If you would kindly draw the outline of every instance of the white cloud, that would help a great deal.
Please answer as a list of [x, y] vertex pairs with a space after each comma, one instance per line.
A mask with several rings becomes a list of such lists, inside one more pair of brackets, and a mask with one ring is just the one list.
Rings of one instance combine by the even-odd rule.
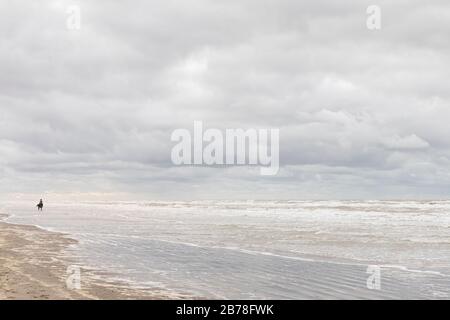
[[428, 142], [425, 141], [419, 137], [414, 134], [404, 137], [396, 136], [386, 139], [382, 142], [387, 148], [392, 149], [403, 149], [407, 150], [422, 149], [427, 148], [430, 146]]
[[[311, 1], [257, 1], [253, 0], [217, 2], [205, 0], [174, 2], [147, 1], [123, 2], [79, 0], [83, 25], [79, 31], [66, 29], [67, 8], [73, 1], [39, 1], [41, 2], [9, 1], [0, 3], [3, 18], [0, 23], [0, 153], [2, 192], [38, 192], [50, 190], [98, 192], [141, 191], [149, 196], [244, 197], [396, 197], [416, 195], [442, 196], [449, 185], [450, 143], [448, 73], [450, 67], [448, 39], [450, 10], [446, 0], [379, 1], [383, 16], [381, 30], [372, 33], [365, 25], [368, 2], [352, 0], [338, 3], [330, 0]], [[194, 120], [202, 120], [207, 127], [228, 128], [280, 128], [281, 174], [271, 178], [256, 177], [254, 168], [207, 168], [173, 167], [170, 161], [170, 132], [179, 127], [191, 128]], [[195, 192], [189, 186], [199, 185]]]

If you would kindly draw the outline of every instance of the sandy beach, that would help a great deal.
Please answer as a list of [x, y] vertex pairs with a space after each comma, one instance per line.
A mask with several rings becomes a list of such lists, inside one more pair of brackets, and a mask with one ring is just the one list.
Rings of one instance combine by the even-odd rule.
[[[7, 215], [0, 225], [0, 299], [177, 299], [190, 298], [227, 299], [448, 299], [450, 286], [448, 229], [450, 201], [434, 202], [374, 201], [367, 202], [343, 201], [204, 201], [172, 202], [168, 201], [138, 202], [72, 202], [50, 203], [43, 214], [29, 209], [29, 202], [14, 201], [2, 204], [1, 212]], [[66, 283], [71, 274], [66, 271], [74, 266], [80, 267], [81, 289], [70, 289]]]
[[168, 298], [162, 292], [134, 289], [129, 287], [125, 284], [94, 279], [92, 272], [84, 270], [80, 289], [69, 289], [66, 283], [67, 276], [67, 268], [74, 262], [64, 254], [64, 249], [77, 242], [61, 234], [46, 231], [33, 226], [18, 225], [0, 222], [0, 299], [24, 300], [33, 299], [44, 300], [49, 299], [53, 300], [68, 299], [161, 299]]

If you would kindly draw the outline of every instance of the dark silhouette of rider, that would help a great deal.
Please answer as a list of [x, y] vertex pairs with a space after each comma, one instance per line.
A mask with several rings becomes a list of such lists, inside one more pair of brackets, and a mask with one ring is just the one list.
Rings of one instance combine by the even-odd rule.
[[43, 201], [41, 198], [40, 201], [37, 206], [38, 210], [39, 212], [39, 210], [42, 211], [44, 204], [43, 205]]

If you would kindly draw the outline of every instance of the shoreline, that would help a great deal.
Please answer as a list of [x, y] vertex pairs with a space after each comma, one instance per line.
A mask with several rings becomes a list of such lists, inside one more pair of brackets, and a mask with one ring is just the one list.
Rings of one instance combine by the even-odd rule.
[[[127, 217], [143, 213], [133, 208], [127, 210], [120, 208], [105, 217], [101, 224], [84, 224], [91, 216], [88, 210], [57, 205], [42, 219], [30, 213], [22, 219], [9, 219], [26, 211], [28, 207], [6, 207], [0, 210], [0, 299], [216, 299], [326, 299], [449, 299], [449, 273], [433, 271], [426, 268], [425, 261], [421, 260], [423, 269], [406, 268], [407, 264], [393, 264], [388, 260], [357, 260], [341, 257], [336, 261], [325, 260], [319, 255], [297, 252], [293, 257], [282, 251], [260, 251], [260, 247], [219, 246], [215, 243], [194, 244], [186, 242], [186, 228], [172, 230], [169, 223], [191, 219], [192, 235], [205, 230], [201, 224], [211, 211], [199, 211], [198, 216], [181, 215], [176, 211], [153, 211], [151, 226], [178, 232], [176, 239], [158, 239], [157, 232], [155, 237], [134, 237], [120, 228], [114, 228], [120, 221], [125, 226], [134, 226], [140, 219], [128, 221]], [[259, 237], [259, 229], [255, 228], [246, 233], [235, 233], [235, 224], [242, 222], [252, 225], [238, 214], [231, 222], [218, 214], [219, 227], [225, 227], [228, 234], [217, 228], [209, 231], [218, 236], [243, 235]], [[66, 285], [68, 267], [81, 265], [82, 290], [69, 290]], [[78, 232], [102, 233], [98, 226], [111, 228], [108, 232], [122, 237], [117, 238], [87, 237], [92, 243], [87, 247], [80, 236], [80, 242], [76, 241]], [[316, 240], [308, 237], [309, 233], [299, 233], [294, 229], [289, 228], [286, 233], [274, 240]], [[59, 230], [72, 230], [73, 234], [45, 228], [37, 225], [65, 226], [51, 221], [65, 218], [66, 227]], [[152, 277], [151, 270], [170, 270], [174, 270], [171, 277]], [[398, 247], [387, 247], [387, 249], [411, 249], [412, 245], [400, 243]], [[98, 215], [112, 210], [109, 206], [95, 208]], [[139, 272], [139, 277], [127, 276], [129, 270]], [[183, 294], [179, 292], [197, 292], [196, 296]], [[81, 212], [69, 219], [67, 213]], [[166, 285], [176, 291], [162, 289]], [[5, 221], [1, 222], [2, 216], [10, 217]], [[354, 242], [362, 246], [366, 242]], [[145, 231], [155, 231], [150, 227]], [[372, 279], [379, 281], [368, 283]], [[147, 278], [146, 270], [150, 270]]]
[[108, 274], [97, 270], [80, 269], [80, 289], [70, 289], [66, 282], [73, 273], [69, 267], [78, 265], [77, 259], [68, 255], [66, 250], [69, 246], [77, 244], [77, 241], [64, 234], [47, 230], [31, 225], [22, 225], [10, 223], [1, 220], [6, 215], [0, 215], [0, 300], [63, 300], [70, 299], [92, 300], [99, 299], [113, 300], [122, 299], [180, 299], [187, 298], [180, 295], [176, 295], [156, 289], [140, 289], [134, 288], [124, 282], [108, 281]]

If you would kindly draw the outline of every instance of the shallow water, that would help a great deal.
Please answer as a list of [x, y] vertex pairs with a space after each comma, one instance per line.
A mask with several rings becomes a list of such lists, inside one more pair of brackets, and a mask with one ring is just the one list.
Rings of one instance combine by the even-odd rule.
[[[20, 202], [3, 203], [2, 212], [9, 214], [8, 222], [38, 225], [46, 229], [68, 233], [80, 242], [74, 250], [84, 264], [111, 272], [122, 279], [141, 286], [156, 287], [203, 297], [214, 298], [256, 299], [273, 298], [299, 299], [304, 298], [450, 298], [450, 201], [423, 202], [405, 201], [183, 201], [176, 202], [154, 201], [150, 202], [125, 202], [47, 203], [42, 214], [37, 212], [32, 204]], [[368, 290], [366, 282], [368, 265], [378, 265], [381, 271], [381, 290]]]

